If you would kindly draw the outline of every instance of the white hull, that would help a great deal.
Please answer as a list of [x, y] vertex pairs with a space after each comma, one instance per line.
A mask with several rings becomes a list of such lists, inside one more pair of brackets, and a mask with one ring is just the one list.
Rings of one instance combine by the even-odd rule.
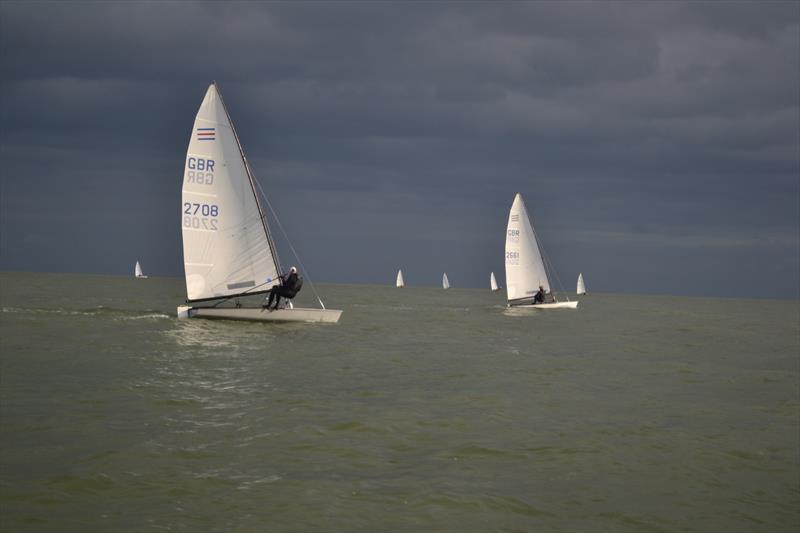
[[568, 301], [566, 302], [559, 302], [540, 304], [531, 304], [515, 305], [510, 307], [526, 308], [547, 309], [575, 309], [578, 305], [578, 301]]
[[134, 276], [138, 279], [146, 279], [149, 277], [145, 275], [136, 275], [138, 276]]
[[270, 310], [259, 308], [216, 308], [179, 306], [178, 311], [178, 318], [199, 318], [273, 322], [305, 322], [338, 323], [342, 310], [301, 308]]

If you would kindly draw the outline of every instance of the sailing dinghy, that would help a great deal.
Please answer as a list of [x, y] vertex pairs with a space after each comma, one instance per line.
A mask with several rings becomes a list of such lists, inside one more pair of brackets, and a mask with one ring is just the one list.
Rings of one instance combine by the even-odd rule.
[[398, 270], [396, 281], [396, 286], [397, 288], [401, 288], [405, 287], [404, 279], [403, 277], [402, 270]]
[[495, 292], [500, 290], [495, 277], [494, 272], [491, 272], [490, 279], [490, 288], [492, 292]]
[[568, 301], [564, 302], [554, 301], [537, 304], [532, 302], [541, 285], [549, 297], [551, 293], [550, 284], [540, 248], [521, 195], [517, 193], [510, 210], [507, 228], [505, 248], [505, 264], [508, 306], [543, 309], [574, 308], [578, 306], [578, 301]]
[[450, 288], [450, 284], [446, 273], [444, 273], [443, 276], [442, 281], [442, 285], [443, 289], [448, 289]]
[[[184, 262], [188, 305], [178, 307], [178, 318], [218, 318], [234, 320], [267, 321], [337, 322], [342, 311], [326, 309], [318, 297], [322, 309], [290, 307], [271, 311], [260, 307], [241, 307], [237, 298], [265, 293], [279, 283], [280, 264], [261, 201], [256, 191], [257, 183], [246, 159], [240, 141], [216, 84], [211, 83], [196, 116], [187, 152], [182, 192], [181, 218]], [[229, 306], [232, 299], [236, 307]]]
[[576, 291], [578, 295], [584, 295], [586, 294], [586, 290], [584, 280], [581, 272], [579, 275], [577, 281], [577, 286]]
[[138, 278], [142, 279], [146, 279], [149, 277], [145, 275], [144, 275], [140, 264], [138, 260], [135, 265], [135, 277]]

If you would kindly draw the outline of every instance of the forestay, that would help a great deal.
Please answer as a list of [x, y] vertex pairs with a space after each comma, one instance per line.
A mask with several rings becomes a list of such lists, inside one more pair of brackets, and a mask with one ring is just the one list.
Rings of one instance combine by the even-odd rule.
[[550, 292], [550, 285], [534, 232], [522, 196], [517, 193], [510, 210], [507, 228], [505, 248], [505, 265], [507, 292], [507, 298], [509, 302], [516, 300], [533, 298], [541, 285], [546, 291]]
[[208, 89], [195, 120], [187, 153], [182, 192], [182, 229], [185, 275], [188, 301], [193, 301], [238, 295], [243, 293], [254, 294], [267, 290], [278, 282], [278, 263], [273, 251], [272, 242], [254, 186], [254, 182], [229, 115], [215, 84], [211, 84]]

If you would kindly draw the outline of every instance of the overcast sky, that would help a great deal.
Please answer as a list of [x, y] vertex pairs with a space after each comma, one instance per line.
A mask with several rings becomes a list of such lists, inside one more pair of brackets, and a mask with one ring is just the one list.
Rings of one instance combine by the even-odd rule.
[[[505, 223], [515, 192], [522, 192], [542, 243], [563, 286], [573, 292], [578, 272], [583, 272], [589, 291], [784, 297], [798, 297], [800, 253], [800, 2], [397, 2], [5, 2], [0, 3], [0, 100], [2, 115], [0, 269], [130, 274], [137, 258], [151, 276], [181, 276], [180, 193], [185, 156], [194, 116], [210, 81], [217, 80], [253, 168], [314, 281], [390, 283], [401, 266], [408, 285], [437, 285], [446, 270], [453, 287], [486, 287], [492, 269], [502, 284]], [[294, 261], [282, 242], [284, 268]]]

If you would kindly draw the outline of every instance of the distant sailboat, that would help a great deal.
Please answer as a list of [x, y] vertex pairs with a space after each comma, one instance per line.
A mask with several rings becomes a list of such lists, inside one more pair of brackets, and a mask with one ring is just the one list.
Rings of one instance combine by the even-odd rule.
[[509, 215], [506, 237], [505, 250], [505, 263], [508, 305], [530, 307], [541, 309], [566, 308], [577, 308], [578, 301], [569, 301], [563, 302], [553, 301], [534, 305], [533, 299], [541, 285], [549, 297], [551, 293], [549, 280], [535, 232], [531, 223], [520, 193], [515, 196]]
[[495, 292], [500, 290], [500, 289], [497, 283], [494, 272], [491, 272], [490, 279], [490, 285], [491, 291]]
[[581, 272], [579, 275], [577, 281], [577, 286], [576, 291], [578, 295], [584, 295], [586, 294], [586, 290], [584, 280]]
[[397, 288], [401, 288], [405, 287], [404, 279], [403, 277], [402, 270], [398, 270], [397, 276], [396, 279], [396, 286]]
[[450, 288], [450, 284], [446, 273], [444, 273], [443, 276], [442, 281], [442, 285], [443, 289], [448, 289]]
[[144, 275], [140, 264], [138, 260], [135, 265], [135, 277], [138, 278], [142, 279], [146, 279], [149, 277], [145, 275]]
[[[238, 300], [235, 307], [220, 307], [220, 303], [238, 297], [264, 293], [280, 283], [279, 275], [282, 271], [257, 190], [257, 184], [245, 156], [240, 141], [215, 82], [209, 86], [195, 119], [187, 152], [182, 191], [181, 218], [185, 274], [188, 306], [178, 306], [178, 317], [183, 318], [220, 318], [233, 320], [274, 321], [337, 322], [342, 311], [326, 309], [319, 298], [321, 309], [286, 308], [270, 311], [260, 307], [240, 307]], [[197, 303], [215, 301], [215, 305], [201, 306]]]

